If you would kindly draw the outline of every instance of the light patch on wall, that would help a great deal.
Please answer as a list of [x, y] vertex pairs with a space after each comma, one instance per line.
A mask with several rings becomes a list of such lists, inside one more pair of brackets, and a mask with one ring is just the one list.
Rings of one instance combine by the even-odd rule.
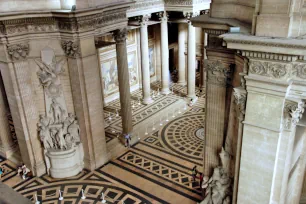
[[72, 8], [72, 6], [76, 5], [76, 0], [61, 0], [61, 8], [64, 9], [71, 10]]

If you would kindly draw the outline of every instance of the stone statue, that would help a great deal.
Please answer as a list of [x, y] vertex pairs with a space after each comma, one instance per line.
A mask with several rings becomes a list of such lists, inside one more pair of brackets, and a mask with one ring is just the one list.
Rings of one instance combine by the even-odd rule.
[[43, 127], [48, 127], [52, 122], [50, 118], [42, 114], [39, 116], [40, 120], [39, 118], [39, 122], [38, 126], [40, 127], [45, 126]]
[[73, 142], [80, 142], [80, 130], [79, 125], [78, 125], [76, 120], [74, 120], [72, 124], [68, 127], [68, 133], [69, 133], [71, 137]]
[[227, 204], [231, 203], [231, 188], [232, 180], [230, 177], [229, 167], [230, 161], [230, 155], [222, 147], [222, 150], [219, 155], [221, 160], [222, 166], [217, 167], [215, 168], [212, 176], [208, 181], [204, 182], [203, 181], [203, 186], [206, 187], [205, 199], [199, 204]]
[[65, 112], [65, 111], [58, 102], [54, 99], [52, 99], [52, 102], [49, 113], [53, 115], [54, 123], [57, 124], [62, 122], [63, 120], [63, 116]]
[[49, 128], [45, 126], [41, 126], [40, 129], [40, 133], [39, 131], [41, 142], [42, 140], [45, 149], [49, 149], [53, 148], [54, 145], [51, 137]]
[[61, 127], [57, 129], [57, 132], [55, 136], [59, 149], [67, 149], [66, 141], [65, 141], [63, 133], [63, 128]]

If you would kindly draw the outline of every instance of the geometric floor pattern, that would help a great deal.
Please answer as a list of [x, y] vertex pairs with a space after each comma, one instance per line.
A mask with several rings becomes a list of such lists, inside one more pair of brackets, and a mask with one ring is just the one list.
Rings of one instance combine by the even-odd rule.
[[[201, 95], [194, 106], [188, 107], [185, 114], [176, 114], [174, 119], [171, 117], [170, 121], [162, 126], [157, 125], [156, 130], [150, 132], [131, 148], [127, 149], [116, 158], [103, 166], [93, 171], [84, 170], [77, 176], [65, 179], [54, 179], [45, 174], [41, 177], [28, 178], [25, 182], [17, 175], [16, 166], [10, 162], [0, 157], [0, 164], [5, 168], [5, 173], [1, 181], [12, 187], [26, 197], [33, 200], [37, 195], [39, 202], [48, 204], [55, 203], [67, 204], [82, 203], [101, 203], [102, 192], [108, 203], [123, 203], [128, 204], [133, 203], [144, 204], [163, 203], [176, 204], [180, 203], [189, 204], [194, 204], [202, 200], [202, 194], [199, 184], [199, 179], [193, 180], [191, 174], [192, 168], [197, 164], [198, 171], [202, 171], [203, 145], [203, 138], [199, 136], [203, 127], [204, 119], [204, 95]], [[142, 91], [133, 92], [132, 97], [134, 106], [133, 111], [133, 118], [143, 114], [141, 118], [137, 118], [134, 123], [150, 116], [156, 112], [160, 111], [174, 100], [179, 99], [185, 88], [174, 85], [173, 91], [179, 96], [172, 95], [166, 96], [159, 95], [155, 99], [155, 105], [148, 106], [138, 105], [137, 98]], [[115, 115], [120, 108], [118, 99], [105, 108], [105, 117], [112, 117], [105, 129], [108, 142], [116, 137], [120, 129], [121, 118]], [[158, 89], [158, 83], [152, 85], [155, 91]], [[60, 193], [64, 199], [61, 201], [58, 200]], [[84, 193], [85, 199], [81, 198]]]

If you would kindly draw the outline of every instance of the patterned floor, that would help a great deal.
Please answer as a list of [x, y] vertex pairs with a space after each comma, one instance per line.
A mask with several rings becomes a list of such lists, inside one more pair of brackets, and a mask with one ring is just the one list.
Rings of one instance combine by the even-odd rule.
[[[202, 170], [203, 146], [204, 100], [204, 95], [199, 97], [198, 103], [191, 107], [187, 107], [187, 111], [183, 114], [179, 114], [180, 109], [176, 109], [175, 117], [169, 116], [169, 121], [161, 126], [157, 125], [155, 130], [150, 130], [147, 135], [132, 147], [105, 165], [94, 171], [89, 171], [85, 170], [75, 177], [67, 179], [53, 179], [46, 175], [39, 178], [35, 177], [24, 181], [16, 174], [16, 166], [8, 160], [0, 158], [0, 164], [5, 168], [5, 173], [1, 181], [12, 187], [26, 197], [35, 201], [35, 195], [40, 202], [49, 204], [54, 203], [68, 204], [81, 203], [102, 203], [102, 193], [107, 203], [123, 203], [128, 204], [135, 203], [140, 204], [167, 203], [176, 204], [180, 203], [189, 204], [194, 204], [198, 202], [202, 199], [202, 193], [200, 188], [198, 178], [194, 182], [191, 174], [191, 170], [195, 164], [200, 172]], [[166, 96], [156, 96], [154, 104], [148, 106], [138, 105], [138, 96], [142, 93], [139, 91], [133, 92], [132, 97], [134, 105], [133, 112], [133, 123], [134, 125], [162, 110], [170, 105], [184, 94], [185, 88], [174, 85], [174, 94]], [[108, 120], [108, 124], [106, 128], [106, 134], [109, 142], [120, 132], [121, 126], [121, 120], [117, 113], [120, 108], [118, 100], [109, 104], [105, 109], [105, 115]], [[62, 196], [63, 200], [58, 199]]]

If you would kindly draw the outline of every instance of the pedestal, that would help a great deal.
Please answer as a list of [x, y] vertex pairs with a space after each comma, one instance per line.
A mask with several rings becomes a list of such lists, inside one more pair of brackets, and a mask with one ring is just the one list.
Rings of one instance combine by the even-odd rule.
[[75, 146], [67, 150], [62, 151], [54, 150], [48, 150], [45, 155], [46, 159], [47, 167], [47, 171], [50, 176], [54, 178], [65, 178], [75, 176], [83, 170], [84, 164], [83, 160], [84, 158], [84, 154], [83, 147], [82, 143], [80, 143]]

